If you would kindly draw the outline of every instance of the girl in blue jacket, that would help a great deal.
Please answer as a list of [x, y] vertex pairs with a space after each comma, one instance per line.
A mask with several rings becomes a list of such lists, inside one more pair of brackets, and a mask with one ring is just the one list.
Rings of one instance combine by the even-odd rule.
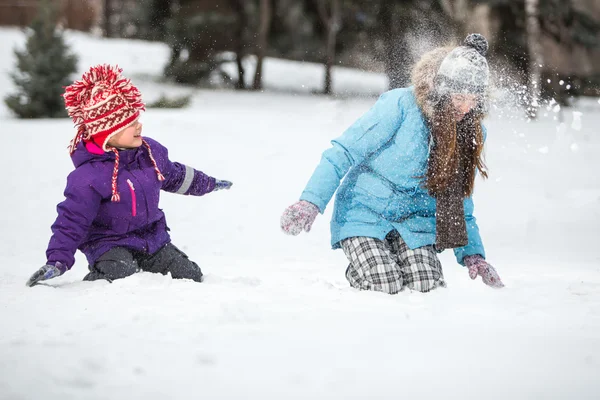
[[470, 34], [462, 45], [455, 48], [438, 48], [424, 55], [413, 71], [413, 86], [384, 93], [373, 107], [338, 138], [332, 141], [332, 147], [324, 152], [321, 160], [297, 203], [287, 208], [281, 218], [281, 227], [286, 234], [297, 235], [304, 229], [307, 233], [318, 213], [322, 213], [337, 189], [331, 227], [331, 243], [334, 248], [342, 248], [350, 263], [346, 271], [346, 277], [352, 287], [395, 294], [406, 288], [426, 292], [445, 284], [438, 252], [452, 247], [459, 263], [466, 266], [472, 279], [481, 276], [484, 283], [493, 287], [503, 287], [496, 270], [485, 261], [485, 253], [473, 212], [472, 194], [476, 171], [487, 177], [482, 157], [485, 132], [481, 122], [484, 114], [486, 91], [489, 80], [489, 69], [485, 56], [488, 46], [486, 39], [479, 34]]

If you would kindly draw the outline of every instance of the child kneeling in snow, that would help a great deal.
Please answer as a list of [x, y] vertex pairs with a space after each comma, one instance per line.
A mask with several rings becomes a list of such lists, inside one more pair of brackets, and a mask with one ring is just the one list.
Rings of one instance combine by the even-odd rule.
[[140, 270], [165, 274], [170, 271], [172, 278], [185, 278], [200, 282], [204, 279], [201, 268], [171, 243], [164, 213], [158, 208], [160, 190], [186, 195], [200, 196], [221, 189], [230, 189], [232, 182], [218, 180], [188, 166], [169, 161], [167, 149], [156, 141], [141, 136], [142, 125], [139, 121], [140, 112], [144, 110], [140, 92], [129, 80], [121, 76], [122, 69], [108, 65], [100, 65], [91, 68], [82, 78], [66, 88], [64, 96], [66, 107], [77, 128], [77, 133], [70, 146], [71, 155], [75, 168], [67, 178], [64, 201], [58, 205], [58, 216], [52, 227], [52, 234], [46, 254], [48, 262], [30, 278], [26, 285], [32, 286], [41, 281], [60, 276], [72, 267], [76, 250], [81, 250], [87, 257], [90, 272], [83, 279], [89, 281], [104, 279], [110, 281], [128, 276]]
[[437, 48], [423, 55], [413, 71], [413, 86], [385, 92], [373, 107], [356, 122], [324, 152], [321, 160], [298, 201], [286, 209], [281, 218], [281, 227], [286, 234], [297, 235], [303, 230], [309, 231], [318, 213], [323, 213], [332, 196], [337, 192], [331, 225], [331, 243], [333, 248], [342, 248], [349, 261], [345, 276], [353, 288], [397, 294], [406, 288], [423, 292], [446, 286], [438, 253], [446, 249], [453, 249], [458, 262], [466, 267], [471, 278], [481, 277], [485, 284], [498, 288], [504, 286], [495, 268], [485, 260], [485, 252], [473, 211], [472, 195], [477, 171], [487, 177], [482, 155], [485, 133], [482, 121], [486, 109], [489, 71], [486, 55], [488, 47], [487, 39], [478, 34], [470, 34], [462, 46]]

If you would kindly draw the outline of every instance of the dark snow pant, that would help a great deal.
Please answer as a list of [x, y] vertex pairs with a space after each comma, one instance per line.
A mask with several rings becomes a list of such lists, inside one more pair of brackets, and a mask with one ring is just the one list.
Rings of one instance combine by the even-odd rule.
[[172, 244], [168, 243], [155, 253], [151, 254], [135, 251], [122, 247], [117, 247], [110, 250], [102, 255], [93, 266], [88, 267], [90, 271], [84, 278], [85, 281], [92, 281], [100, 279], [111, 281], [129, 276], [141, 270], [148, 272], [159, 273], [166, 275], [169, 271], [173, 279], [191, 279], [198, 282], [202, 282], [203, 275], [199, 266], [188, 258], [188, 256]]
[[408, 247], [397, 231], [391, 231], [383, 241], [368, 237], [351, 237], [342, 241], [341, 246], [350, 263], [346, 271], [346, 277], [351, 286], [357, 289], [379, 291], [394, 295], [407, 287], [412, 290], [427, 292], [439, 286], [445, 287], [441, 264], [433, 245], [412, 249]]

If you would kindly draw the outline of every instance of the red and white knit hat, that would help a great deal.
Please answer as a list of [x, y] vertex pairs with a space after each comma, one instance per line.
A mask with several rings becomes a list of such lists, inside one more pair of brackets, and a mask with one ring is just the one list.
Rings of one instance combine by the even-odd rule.
[[[112, 180], [112, 201], [119, 201], [120, 199], [117, 189], [117, 180], [119, 160], [119, 153], [117, 149], [108, 145], [110, 138], [125, 128], [135, 123], [140, 116], [140, 112], [145, 110], [140, 91], [126, 78], [121, 75], [122, 69], [117, 66], [105, 64], [91, 67], [88, 72], [84, 73], [81, 80], [76, 81], [66, 88], [63, 96], [68, 114], [72, 118], [77, 130], [76, 136], [72, 139], [69, 147], [71, 155], [82, 140], [86, 143], [93, 142], [105, 152], [111, 151], [115, 153], [116, 157]], [[148, 143], [144, 139], [143, 144], [147, 149], [159, 180], [165, 180], [157, 166]]]
[[109, 151], [107, 144], [108, 140], [116, 133], [134, 123], [139, 117], [141, 111], [145, 110], [139, 90], [132, 84], [130, 80], [121, 76], [122, 68], [105, 64], [91, 67], [88, 72], [84, 73], [81, 80], [77, 81], [67, 87], [64, 94], [65, 106], [77, 129], [77, 133], [70, 146], [72, 153], [80, 141], [92, 141], [105, 151]]

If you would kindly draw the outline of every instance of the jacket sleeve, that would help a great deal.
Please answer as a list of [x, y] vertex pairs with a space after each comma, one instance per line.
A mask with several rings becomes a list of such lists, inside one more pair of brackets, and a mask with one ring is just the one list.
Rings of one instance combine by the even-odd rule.
[[52, 233], [46, 253], [47, 261], [50, 265], [58, 261], [65, 265], [70, 270], [75, 261], [74, 256], [76, 251], [79, 246], [87, 236], [91, 225], [97, 215], [102, 198], [101, 194], [96, 191], [89, 182], [85, 182], [77, 177], [78, 171], [76, 170], [69, 175], [67, 179], [67, 184], [64, 193], [66, 199], [57, 206], [58, 215], [55, 221], [51, 227]]
[[322, 214], [343, 178], [352, 166], [361, 164], [368, 156], [382, 147], [392, 138], [400, 126], [402, 119], [402, 111], [399, 101], [399, 91], [393, 90], [381, 95], [376, 104], [352, 125], [338, 138], [332, 141], [332, 147], [323, 152], [321, 161], [313, 173], [300, 198], [316, 205]]
[[202, 172], [191, 167], [177, 162], [173, 162], [168, 158], [168, 149], [156, 141], [146, 138], [151, 148], [158, 166], [165, 179], [162, 186], [162, 190], [173, 193], [185, 195], [201, 196], [214, 191], [216, 178], [207, 175]]
[[464, 265], [463, 260], [465, 256], [478, 254], [485, 258], [485, 252], [481, 237], [480, 238], [479, 230], [476, 219], [473, 215], [474, 205], [472, 198], [466, 198], [464, 202], [465, 217], [467, 230], [468, 241], [468, 245], [463, 247], [454, 249], [454, 253], [459, 264]]

